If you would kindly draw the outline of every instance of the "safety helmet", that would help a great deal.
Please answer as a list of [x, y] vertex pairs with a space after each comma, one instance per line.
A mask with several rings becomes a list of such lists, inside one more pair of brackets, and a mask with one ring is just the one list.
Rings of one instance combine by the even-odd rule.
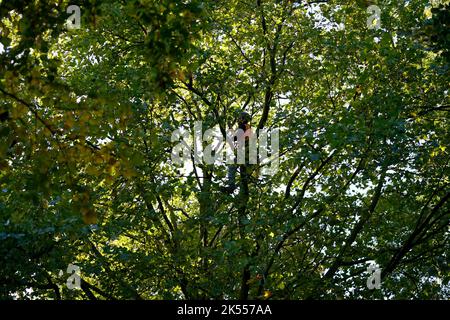
[[250, 114], [249, 114], [246, 112], [242, 112], [239, 114], [238, 121], [239, 123], [243, 123], [246, 124], [250, 122], [251, 118]]

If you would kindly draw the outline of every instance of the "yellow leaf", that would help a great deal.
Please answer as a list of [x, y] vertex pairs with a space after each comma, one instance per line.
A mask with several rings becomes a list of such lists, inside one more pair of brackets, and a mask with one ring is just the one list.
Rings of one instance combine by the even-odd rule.
[[26, 107], [20, 104], [18, 104], [14, 106], [11, 111], [11, 118], [16, 119], [20, 118], [28, 111]]
[[136, 174], [132, 168], [125, 168], [127, 169], [123, 170], [123, 176], [128, 179], [132, 178], [132, 177], [136, 176]]
[[69, 129], [73, 128], [75, 123], [74, 120], [73, 116], [71, 115], [66, 115], [65, 119], [64, 126], [65, 129]]
[[89, 166], [85, 169], [86, 173], [90, 175], [97, 176], [101, 173], [100, 172], [97, 166], [93, 165]]
[[81, 210], [83, 222], [86, 224], [96, 224], [97, 222], [97, 216], [95, 211], [91, 208], [82, 208]]
[[116, 170], [116, 165], [110, 165], [108, 169], [108, 171], [111, 176], [115, 176], [117, 171]]

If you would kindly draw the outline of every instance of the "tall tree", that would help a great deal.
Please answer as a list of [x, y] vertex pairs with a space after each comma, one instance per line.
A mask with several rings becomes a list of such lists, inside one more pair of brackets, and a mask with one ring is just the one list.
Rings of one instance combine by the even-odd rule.
[[[0, 298], [91, 299], [234, 299], [449, 298], [450, 145], [448, 88], [449, 74], [445, 0], [438, 6], [423, 0], [399, 1], [298, 1], [283, 0], [175, 1], [80, 1], [80, 29], [66, 29], [68, 1], [8, 1], [0, 2]], [[193, 133], [196, 122], [201, 121], [203, 131], [216, 127], [222, 134], [233, 126], [240, 111], [249, 112], [254, 133], [280, 128], [279, 169], [272, 175], [264, 175], [266, 164], [256, 164], [252, 173], [237, 175], [238, 189], [232, 194], [225, 193], [227, 164], [192, 161], [183, 168], [172, 161], [173, 132], [180, 129]], [[380, 266], [382, 283], [379, 291], [366, 288], [368, 262], [372, 260]], [[68, 264], [80, 266], [81, 290], [70, 290], [66, 285]], [[380, 8], [379, 28], [368, 25], [370, 4]]]

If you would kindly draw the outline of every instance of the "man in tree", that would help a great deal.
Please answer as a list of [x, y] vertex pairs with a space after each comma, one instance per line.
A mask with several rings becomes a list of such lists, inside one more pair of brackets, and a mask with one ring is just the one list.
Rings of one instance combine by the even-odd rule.
[[[242, 180], [248, 181], [248, 169], [250, 154], [249, 156], [250, 149], [250, 145], [249, 141], [253, 134], [250, 123], [252, 117], [246, 112], [241, 112], [237, 120], [238, 125], [237, 129], [231, 137], [227, 137], [227, 141], [230, 145], [234, 153], [236, 159], [236, 163], [230, 164], [228, 167], [227, 180], [228, 185], [221, 190], [227, 193], [232, 194], [236, 188], [236, 173], [239, 166]], [[239, 163], [243, 161], [239, 158], [239, 150], [243, 147], [244, 158], [245, 156], [244, 163]]]

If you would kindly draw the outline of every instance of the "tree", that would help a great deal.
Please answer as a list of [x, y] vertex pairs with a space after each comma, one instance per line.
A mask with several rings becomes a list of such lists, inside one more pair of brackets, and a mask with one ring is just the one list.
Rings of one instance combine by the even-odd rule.
[[[368, 29], [366, 5], [357, 0], [345, 4], [335, 1], [238, 0], [222, 1], [80, 1], [81, 29], [65, 30], [69, 1], [9, 1], [0, 3], [0, 67], [0, 263], [0, 294], [2, 298], [81, 299], [231, 299], [449, 298], [450, 271], [448, 267], [450, 203], [448, 64], [445, 42], [445, 19], [425, 1], [413, 0], [402, 6], [396, 0], [379, 3], [381, 29]], [[184, 169], [172, 161], [172, 132], [181, 128], [192, 133], [195, 121], [201, 121], [203, 131], [217, 126], [223, 134], [243, 109], [251, 115], [255, 131], [280, 127], [279, 171], [272, 175], [255, 174], [239, 181], [239, 189], [231, 195], [220, 192], [226, 183], [227, 164], [194, 163]], [[367, 289], [367, 262], [374, 261], [381, 267], [381, 290]], [[80, 266], [82, 290], [70, 290], [66, 285], [68, 264]], [[428, 32], [439, 35], [430, 39], [413, 36]]]

